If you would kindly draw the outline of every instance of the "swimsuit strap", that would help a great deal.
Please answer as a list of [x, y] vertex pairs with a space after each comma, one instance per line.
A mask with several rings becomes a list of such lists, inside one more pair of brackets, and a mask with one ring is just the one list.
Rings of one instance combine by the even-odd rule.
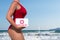
[[20, 3], [16, 1], [14, 1], [12, 2], [17, 2], [20, 6]]

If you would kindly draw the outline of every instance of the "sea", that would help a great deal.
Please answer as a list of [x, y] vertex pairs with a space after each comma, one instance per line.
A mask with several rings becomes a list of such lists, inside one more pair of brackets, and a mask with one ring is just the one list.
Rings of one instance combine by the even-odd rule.
[[[51, 31], [47, 31], [37, 30], [22, 30], [25, 40], [60, 40], [60, 32]], [[11, 40], [11, 37], [10, 39], [9, 35], [7, 31], [9, 30], [0, 30], [0, 40]]]
[[[22, 30], [25, 40], [41, 40], [40, 37], [40, 30]], [[9, 30], [0, 30], [0, 40], [11, 40], [11, 37], [10, 39], [9, 35], [7, 31]]]
[[60, 40], [60, 30], [54, 31], [56, 30], [47, 31], [49, 30], [40, 30], [40, 40]]

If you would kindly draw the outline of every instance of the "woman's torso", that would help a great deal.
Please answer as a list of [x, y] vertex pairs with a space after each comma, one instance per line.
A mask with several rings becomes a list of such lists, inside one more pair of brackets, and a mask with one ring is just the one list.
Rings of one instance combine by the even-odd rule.
[[27, 12], [25, 8], [19, 3], [17, 1], [18, 5], [22, 8], [18, 9], [17, 8], [14, 12], [13, 17], [14, 22], [16, 18], [24, 18], [26, 16]]

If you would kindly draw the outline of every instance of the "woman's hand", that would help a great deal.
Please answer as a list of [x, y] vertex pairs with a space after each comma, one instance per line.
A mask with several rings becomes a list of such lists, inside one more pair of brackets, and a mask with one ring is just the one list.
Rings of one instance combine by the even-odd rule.
[[18, 26], [14, 27], [18, 30], [20, 30], [26, 27], [19, 25], [21, 26]]

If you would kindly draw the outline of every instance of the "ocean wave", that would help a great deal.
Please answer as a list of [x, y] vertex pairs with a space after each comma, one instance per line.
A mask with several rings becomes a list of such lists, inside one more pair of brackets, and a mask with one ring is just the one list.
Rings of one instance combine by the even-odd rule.
[[[25, 40], [31, 40], [29, 39], [34, 40], [40, 40], [40, 33], [33, 33], [29, 32], [31, 33], [23, 33], [25, 38]], [[0, 40], [11, 40], [8, 33], [7, 32], [4, 32], [0, 33]]]

